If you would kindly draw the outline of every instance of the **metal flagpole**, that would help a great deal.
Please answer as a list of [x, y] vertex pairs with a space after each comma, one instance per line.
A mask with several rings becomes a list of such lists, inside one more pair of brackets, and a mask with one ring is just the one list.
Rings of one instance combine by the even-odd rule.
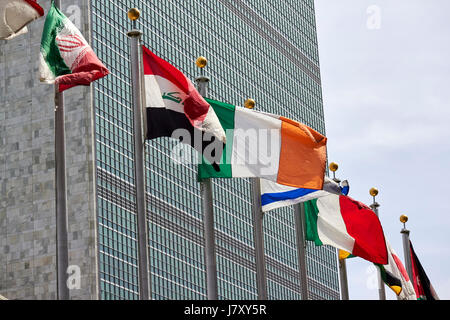
[[401, 231], [403, 243], [405, 266], [407, 273], [412, 282], [413, 278], [412, 267], [411, 255], [410, 246], [410, 241], [409, 237], [410, 231], [406, 229], [406, 225], [405, 225], [409, 218], [405, 215], [401, 215], [399, 220], [403, 223], [403, 227]]
[[[258, 300], [268, 300], [267, 285], [267, 276], [265, 264], [264, 242], [263, 221], [264, 216], [261, 205], [261, 199], [260, 182], [259, 178], [250, 178], [252, 194], [252, 210], [253, 228], [255, 247], [256, 276], [257, 284]], [[247, 99], [244, 104], [245, 108], [252, 109], [255, 107], [255, 101], [252, 99]]]
[[[207, 296], [207, 300], [218, 300], [217, 266], [216, 258], [215, 245], [214, 222], [213, 197], [212, 190], [212, 182], [210, 178], [204, 179], [200, 182], [202, 203], [202, 209], [204, 217], [204, 234], [205, 252], [206, 274]], [[208, 88], [209, 78], [203, 75], [203, 69], [207, 63], [207, 59], [204, 57], [197, 57], [196, 64], [201, 70], [201, 76], [196, 78], [197, 86], [199, 93], [204, 97], [206, 97]]]
[[139, 290], [140, 300], [150, 300], [150, 282], [148, 264], [148, 236], [146, 212], [145, 190], [144, 177], [145, 179], [144, 162], [144, 147], [142, 129], [142, 116], [141, 71], [141, 53], [140, 40], [142, 32], [135, 29], [135, 21], [139, 18], [140, 14], [139, 9], [133, 8], [128, 11], [128, 18], [133, 21], [133, 29], [126, 34], [129, 38], [131, 71], [132, 81], [133, 109], [134, 116], [133, 120], [134, 124], [134, 139], [135, 173], [136, 196], [137, 218], [138, 256], [139, 254]]
[[[382, 279], [381, 275], [381, 271], [377, 268], [378, 286], [379, 296], [379, 300], [386, 300], [385, 285]], [[369, 190], [369, 194], [373, 197], [373, 202], [370, 206], [377, 216], [378, 218], [379, 216], [378, 208], [380, 205], [376, 202], [375, 198], [378, 194], [378, 190], [376, 188], [372, 188]]]
[[[65, 136], [64, 93], [58, 92], [55, 85], [55, 165], [56, 221], [56, 249], [57, 271], [57, 296], [59, 300], [68, 300], [70, 296], [67, 284], [68, 254], [68, 238], [67, 199], [66, 183]], [[61, 0], [55, 0], [55, 6], [60, 9], [61, 7]]]
[[256, 274], [257, 284], [258, 300], [268, 300], [266, 277], [265, 258], [264, 248], [264, 244], [263, 221], [264, 215], [261, 208], [261, 203], [260, 182], [259, 178], [251, 178], [252, 196], [252, 204], [253, 202], [252, 210], [253, 226], [255, 246]]
[[[348, 283], [347, 274], [346, 263], [346, 259], [341, 259], [338, 254], [339, 274], [340, 283], [341, 291], [341, 299], [344, 300], [349, 300]], [[338, 169], [338, 164], [334, 162], [329, 163], [329, 168], [333, 173], [333, 181], [334, 181], [339, 184], [341, 181], [340, 179], [336, 178], [335, 173]]]
[[306, 261], [306, 246], [304, 230], [304, 219], [305, 211], [303, 203], [299, 203], [294, 206], [295, 223], [297, 242], [297, 250], [299, 269], [300, 276], [301, 294], [302, 300], [308, 300], [307, 274]]

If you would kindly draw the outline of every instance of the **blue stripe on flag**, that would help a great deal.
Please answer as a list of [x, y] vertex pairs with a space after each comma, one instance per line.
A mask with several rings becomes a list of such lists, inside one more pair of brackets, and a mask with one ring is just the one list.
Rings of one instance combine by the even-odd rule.
[[311, 189], [300, 188], [298, 189], [276, 193], [266, 193], [261, 196], [261, 202], [262, 206], [275, 202], [279, 201], [295, 199], [304, 196], [313, 192], [317, 191], [319, 190]]

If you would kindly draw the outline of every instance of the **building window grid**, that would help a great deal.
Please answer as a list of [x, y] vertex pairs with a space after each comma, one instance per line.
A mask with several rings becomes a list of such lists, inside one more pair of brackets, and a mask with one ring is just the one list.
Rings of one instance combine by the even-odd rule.
[[[228, 95], [232, 96], [234, 92], [234, 90], [230, 91], [229, 89], [233, 89], [230, 87], [229, 88], [227, 91]], [[243, 88], [242, 90], [239, 90], [240, 95], [243, 96], [242, 92], [244, 92]], [[237, 85], [236, 81], [232, 81], [233, 85], [235, 86]], [[208, 41], [210, 41], [213, 39], [209, 34], [209, 38]], [[232, 19], [232, 17], [228, 15], [227, 17], [228, 19]], [[174, 51], [172, 50], [167, 50], [170, 51], [172, 55]], [[319, 101], [321, 101], [321, 97], [319, 95]], [[225, 214], [226, 214], [226, 210], [223, 210]], [[171, 30], [173, 33], [174, 28]], [[225, 94], [222, 93], [223, 97]], [[204, 39], [201, 41], [205, 41]], [[187, 60], [188, 59], [184, 60], [187, 61]], [[126, 72], [124, 71], [123, 71], [124, 73]], [[236, 94], [233, 95], [236, 96]], [[195, 207], [198, 208], [198, 206]], [[225, 83], [224, 85], [226, 86]], [[109, 88], [108, 90], [110, 90]], [[195, 200], [194, 202], [196, 202]], [[112, 87], [111, 88], [112, 90]], [[320, 89], [319, 90], [320, 92]]]

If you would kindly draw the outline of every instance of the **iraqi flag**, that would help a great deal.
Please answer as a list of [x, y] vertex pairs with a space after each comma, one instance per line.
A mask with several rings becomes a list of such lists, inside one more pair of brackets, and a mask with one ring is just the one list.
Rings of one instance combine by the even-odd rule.
[[26, 25], [38, 18], [44, 15], [44, 11], [40, 5], [34, 0], [0, 0], [0, 39], [5, 40], [9, 40], [27, 31]]
[[199, 179], [212, 178], [241, 178], [254, 177], [266, 179], [287, 186], [320, 190], [323, 188], [326, 162], [326, 146], [327, 138], [304, 124], [275, 114], [261, 112], [209, 99], [207, 100], [214, 109], [227, 135], [227, 143], [220, 162], [220, 173], [215, 170], [205, 161], [199, 165], [198, 174]]
[[53, 3], [47, 15], [41, 40], [40, 57], [40, 81], [48, 83], [55, 84], [57, 92], [61, 92], [74, 86], [81, 85], [90, 85], [90, 83], [109, 74], [108, 70], [97, 57], [81, 33], [65, 15]]
[[305, 238], [313, 242], [317, 245], [329, 245], [369, 261], [383, 265], [388, 263], [388, 254], [384, 234], [380, 221], [374, 212], [368, 207], [362, 203], [347, 196], [341, 195], [331, 194], [304, 203], [305, 211]]
[[[178, 130], [188, 133], [188, 137], [183, 136], [182, 142], [192, 146], [214, 163], [215, 157], [219, 157], [226, 141], [225, 133], [214, 110], [206, 100], [202, 97], [193, 84], [182, 72], [166, 61], [156, 55], [143, 45], [143, 61], [145, 88], [146, 126], [146, 139], [152, 139], [160, 137], [181, 137], [174, 133]], [[206, 155], [205, 148], [213, 142], [217, 142], [218, 149], [212, 149], [210, 155]], [[220, 153], [215, 154], [214, 150], [219, 150]]]

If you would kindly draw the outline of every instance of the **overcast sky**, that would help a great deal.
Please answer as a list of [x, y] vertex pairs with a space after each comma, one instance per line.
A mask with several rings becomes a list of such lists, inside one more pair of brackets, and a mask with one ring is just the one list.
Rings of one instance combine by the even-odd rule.
[[[350, 186], [350, 196], [368, 205], [372, 202], [368, 189], [375, 186], [380, 191], [377, 200], [380, 204], [379, 212], [386, 238], [403, 261], [400, 215], [405, 213], [410, 218], [406, 225], [411, 232], [410, 237], [418, 257], [437, 293], [441, 299], [450, 299], [450, 196], [447, 188], [450, 172], [450, 38], [450, 0], [315, 0], [324, 106], [329, 160], [339, 163], [337, 175], [341, 180], [348, 179]], [[370, 263], [357, 257], [347, 261], [350, 299], [378, 299], [375, 268]], [[396, 299], [395, 294], [386, 286], [387, 299]]]

